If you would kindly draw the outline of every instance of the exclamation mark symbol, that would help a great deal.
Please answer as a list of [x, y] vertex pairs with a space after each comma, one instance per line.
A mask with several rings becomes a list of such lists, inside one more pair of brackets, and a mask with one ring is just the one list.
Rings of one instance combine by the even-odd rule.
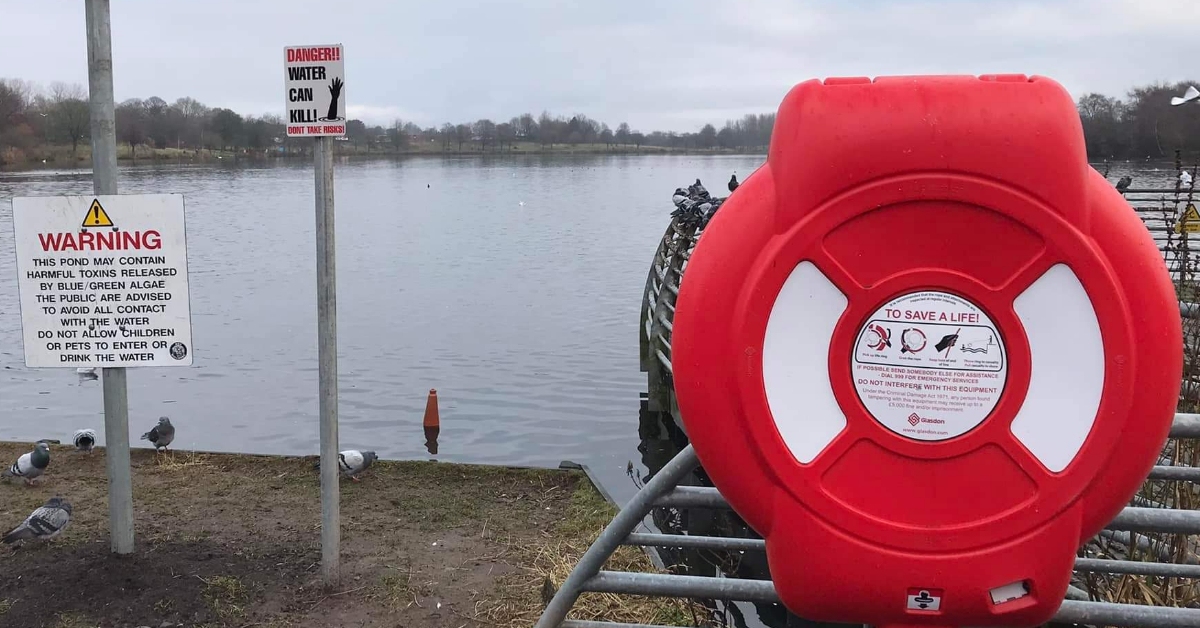
[[99, 209], [98, 205], [93, 205], [92, 209], [93, 219], [92, 221], [93, 225], [100, 225], [101, 223]]
[[333, 52], [334, 54], [334, 60], [340, 60], [340, 52], [341, 52], [340, 48], [334, 48]]

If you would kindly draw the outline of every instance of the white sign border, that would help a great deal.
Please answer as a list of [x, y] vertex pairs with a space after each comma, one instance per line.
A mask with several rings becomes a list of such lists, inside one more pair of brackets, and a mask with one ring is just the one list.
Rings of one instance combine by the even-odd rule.
[[22, 311], [23, 295], [20, 277], [20, 254], [16, 245], [17, 241], [15, 208], [18, 200], [66, 199], [70, 198], [89, 199], [88, 203], [94, 200], [101, 200], [101, 206], [105, 205], [103, 199], [111, 199], [116, 197], [161, 196], [178, 196], [182, 207], [183, 231], [183, 265], [187, 286], [187, 316], [190, 344], [186, 360], [181, 360], [176, 363], [157, 364], [153, 365], [116, 363], [97, 364], [95, 368], [122, 368], [131, 369], [195, 367], [196, 343], [190, 270], [190, 250], [188, 246], [188, 224], [186, 195], [176, 192], [164, 193], [134, 194], [117, 194], [109, 195], [97, 194], [49, 195], [10, 197], [10, 225], [13, 236], [13, 256], [18, 292], [17, 315], [21, 318], [20, 335], [23, 361], [27, 369], [54, 369], [79, 368], [79, 364], [69, 363], [51, 366], [30, 366], [26, 346], [25, 320]]

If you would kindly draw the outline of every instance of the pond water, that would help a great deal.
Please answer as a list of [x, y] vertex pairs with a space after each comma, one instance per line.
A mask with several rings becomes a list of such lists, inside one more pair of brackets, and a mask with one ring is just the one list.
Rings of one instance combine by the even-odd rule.
[[[646, 383], [638, 369], [637, 324], [646, 271], [670, 214], [672, 190], [699, 177], [721, 196], [731, 172], [743, 178], [761, 163], [762, 156], [531, 156], [338, 161], [336, 195], [341, 447], [372, 448], [385, 458], [429, 458], [421, 420], [429, 388], [437, 388], [442, 420], [437, 459], [447, 461], [546, 466], [573, 459], [624, 488], [626, 462], [637, 457], [638, 394]], [[177, 426], [176, 447], [202, 450], [314, 455], [318, 450], [314, 215], [312, 163], [242, 164], [122, 166], [120, 193], [182, 193], [186, 202], [195, 366], [129, 371], [130, 435], [134, 442], [164, 414]], [[69, 438], [77, 427], [94, 427], [104, 441], [101, 384], [67, 369], [28, 370], [24, 368], [14, 260], [10, 197], [92, 193], [91, 170], [0, 172], [0, 439]]]

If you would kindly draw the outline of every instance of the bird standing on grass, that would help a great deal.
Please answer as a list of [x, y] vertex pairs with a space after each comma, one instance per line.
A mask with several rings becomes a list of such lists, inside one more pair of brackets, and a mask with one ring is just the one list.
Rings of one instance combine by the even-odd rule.
[[96, 437], [95, 431], [91, 429], [82, 429], [75, 431], [73, 437], [73, 443], [78, 451], [87, 452], [91, 452], [95, 445]]
[[2, 474], [6, 477], [19, 477], [24, 479], [26, 484], [31, 484], [44, 473], [50, 462], [50, 453], [48, 445], [44, 442], [39, 441], [31, 452], [22, 455], [7, 469]]
[[168, 417], [163, 416], [159, 418], [157, 425], [148, 432], [141, 435], [141, 440], [146, 440], [152, 443], [155, 447], [156, 451], [165, 450], [171, 443], [175, 436], [175, 429]]
[[72, 511], [72, 507], [66, 499], [59, 497], [52, 497], [46, 501], [44, 505], [36, 509], [19, 525], [3, 537], [3, 543], [9, 544], [32, 539], [47, 541], [56, 537], [69, 525]]
[[364, 472], [377, 458], [376, 453], [372, 451], [345, 450], [339, 453], [339, 468], [342, 474], [354, 481], [359, 481], [357, 476]]

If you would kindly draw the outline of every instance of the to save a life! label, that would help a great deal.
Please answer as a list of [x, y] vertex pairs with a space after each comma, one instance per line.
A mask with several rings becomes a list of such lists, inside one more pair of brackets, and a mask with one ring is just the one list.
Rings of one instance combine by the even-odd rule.
[[877, 309], [859, 330], [852, 360], [852, 373], [856, 392], [869, 413], [890, 431], [915, 440], [936, 441], [954, 438], [970, 431], [983, 422], [995, 407], [1005, 387], [1008, 368], [1004, 343], [993, 322], [978, 305], [956, 295], [938, 291], [922, 291], [899, 296]]

